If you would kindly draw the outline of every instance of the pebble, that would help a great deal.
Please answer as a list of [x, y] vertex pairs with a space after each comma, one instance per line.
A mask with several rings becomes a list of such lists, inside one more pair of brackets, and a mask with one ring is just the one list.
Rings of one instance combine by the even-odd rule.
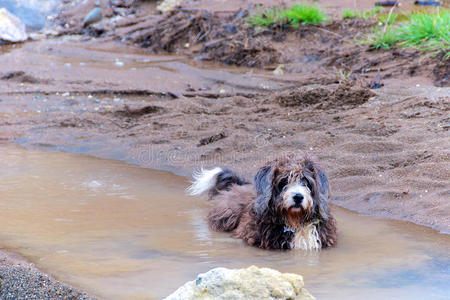
[[102, 12], [100, 7], [96, 7], [87, 14], [83, 21], [83, 27], [86, 27], [92, 24], [99, 22], [102, 18]]
[[274, 75], [279, 76], [283, 75], [284, 73], [283, 68], [284, 70], [285, 65], [284, 67], [284, 64], [279, 64], [281, 65], [278, 65], [276, 69], [273, 72]]

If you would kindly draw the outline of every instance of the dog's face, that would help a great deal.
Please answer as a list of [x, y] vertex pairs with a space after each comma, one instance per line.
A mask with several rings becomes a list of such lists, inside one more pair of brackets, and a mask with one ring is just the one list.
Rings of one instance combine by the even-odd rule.
[[257, 214], [262, 215], [260, 216], [269, 214], [273, 217], [280, 217], [289, 227], [296, 228], [316, 218], [327, 219], [329, 215], [329, 211], [327, 201], [329, 190], [328, 181], [323, 171], [321, 171], [315, 163], [308, 159], [295, 159], [290, 156], [275, 160], [259, 170], [255, 178], [255, 184], [258, 195], [254, 208]]
[[309, 214], [313, 205], [313, 200], [311, 192], [312, 189], [310, 184], [307, 180], [303, 178], [303, 179], [294, 180], [293, 182], [284, 184], [279, 186], [280, 190], [280, 196], [282, 199], [282, 206], [285, 210], [298, 213], [303, 211]]

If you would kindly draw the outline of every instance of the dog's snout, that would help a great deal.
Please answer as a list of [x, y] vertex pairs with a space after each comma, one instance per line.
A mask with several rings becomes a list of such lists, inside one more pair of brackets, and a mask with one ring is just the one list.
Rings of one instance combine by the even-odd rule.
[[293, 199], [296, 207], [297, 205], [297, 207], [301, 206], [302, 202], [303, 202], [304, 196], [302, 194], [298, 193], [296, 194], [294, 194]]

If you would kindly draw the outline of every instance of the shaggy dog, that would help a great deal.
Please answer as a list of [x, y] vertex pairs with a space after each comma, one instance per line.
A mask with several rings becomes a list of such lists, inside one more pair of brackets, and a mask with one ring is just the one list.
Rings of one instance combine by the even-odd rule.
[[190, 195], [199, 195], [207, 191], [211, 199], [216, 200], [208, 216], [209, 226], [216, 231], [232, 232], [234, 237], [243, 239], [250, 245], [265, 249], [291, 249], [295, 248], [307, 250], [317, 249], [334, 246], [336, 242], [336, 232], [335, 221], [329, 212], [328, 201], [330, 192], [328, 180], [325, 174], [318, 165], [308, 158], [297, 159], [292, 156], [286, 156], [270, 162], [259, 170], [254, 178], [254, 184], [250, 183], [231, 170], [219, 168], [205, 170], [195, 173], [193, 184], [187, 189]]

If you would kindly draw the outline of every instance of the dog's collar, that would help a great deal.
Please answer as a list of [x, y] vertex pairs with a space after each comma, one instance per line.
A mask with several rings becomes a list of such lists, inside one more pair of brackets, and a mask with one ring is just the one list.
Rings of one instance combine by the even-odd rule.
[[[296, 231], [296, 229], [288, 226], [284, 225], [284, 228], [283, 233], [290, 232], [295, 233]], [[312, 225], [313, 226], [319, 225], [320, 221], [319, 219], [315, 219], [309, 223], [303, 227], [307, 227]]]
[[294, 233], [297, 231], [293, 228], [291, 228], [285, 225], [284, 228], [284, 229], [283, 233], [287, 232], [291, 232]]

